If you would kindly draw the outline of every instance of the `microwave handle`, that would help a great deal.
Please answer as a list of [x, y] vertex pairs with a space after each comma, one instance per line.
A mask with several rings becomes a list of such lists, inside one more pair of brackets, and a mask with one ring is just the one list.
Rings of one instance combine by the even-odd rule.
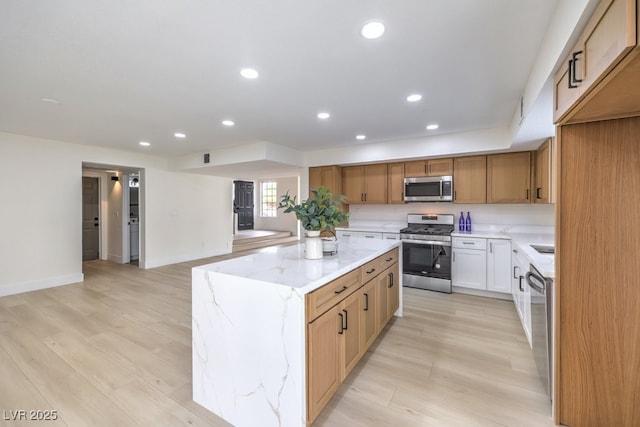
[[443, 196], [443, 180], [440, 180], [440, 194], [439, 192], [441, 199]]

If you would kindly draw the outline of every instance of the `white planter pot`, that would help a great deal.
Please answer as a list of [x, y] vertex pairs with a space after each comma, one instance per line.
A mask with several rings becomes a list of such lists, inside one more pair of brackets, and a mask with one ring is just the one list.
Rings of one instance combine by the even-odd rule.
[[323, 250], [322, 241], [320, 237], [320, 231], [307, 231], [305, 241], [305, 258], [313, 260], [316, 259], [323, 259]]

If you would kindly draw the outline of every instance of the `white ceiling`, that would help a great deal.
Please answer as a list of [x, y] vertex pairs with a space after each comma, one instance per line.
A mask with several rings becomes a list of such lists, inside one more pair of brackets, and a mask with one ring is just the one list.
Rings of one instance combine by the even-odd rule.
[[[0, 4], [0, 131], [172, 156], [265, 141], [305, 151], [356, 144], [355, 134], [366, 133], [368, 143], [509, 125], [555, 5], [556, 0], [319, 0], [161, 0], [50, 0], [3, 0]], [[387, 31], [379, 40], [366, 40], [358, 34], [362, 23], [375, 18], [385, 22]], [[241, 67], [255, 67], [261, 74], [257, 80], [247, 80], [238, 75]], [[413, 92], [424, 95], [421, 102], [410, 105], [404, 98]], [[326, 110], [333, 116], [325, 122], [316, 118], [317, 112]], [[426, 131], [425, 125], [435, 122], [441, 126], [437, 131]], [[231, 128], [221, 125], [223, 119], [233, 119], [237, 124]], [[174, 131], [188, 134], [183, 141], [173, 137]], [[151, 147], [140, 148], [138, 141], [151, 141]], [[57, 100], [59, 104], [42, 101], [43, 97]]]

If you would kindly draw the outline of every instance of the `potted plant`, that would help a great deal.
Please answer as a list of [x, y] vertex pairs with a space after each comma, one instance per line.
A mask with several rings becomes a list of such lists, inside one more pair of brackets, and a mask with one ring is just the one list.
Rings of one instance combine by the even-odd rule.
[[307, 231], [307, 238], [305, 242], [305, 258], [310, 259], [317, 259], [322, 258], [322, 242], [320, 238], [321, 231], [328, 231], [332, 232], [334, 227], [339, 225], [347, 221], [349, 217], [349, 212], [345, 212], [340, 208], [340, 204], [346, 202], [346, 196], [340, 195], [333, 199], [333, 194], [330, 189], [321, 186], [316, 189], [310, 190], [313, 196], [298, 204], [295, 196], [291, 197], [288, 192], [282, 197], [277, 208], [284, 209], [285, 213], [295, 212], [296, 217], [301, 223], [302, 227]]

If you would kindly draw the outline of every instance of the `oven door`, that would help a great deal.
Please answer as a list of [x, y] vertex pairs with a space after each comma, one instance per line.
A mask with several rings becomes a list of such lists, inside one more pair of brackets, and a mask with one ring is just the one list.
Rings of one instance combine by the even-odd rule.
[[433, 241], [403, 240], [402, 244], [403, 250], [403, 282], [405, 286], [451, 293], [451, 242]]

